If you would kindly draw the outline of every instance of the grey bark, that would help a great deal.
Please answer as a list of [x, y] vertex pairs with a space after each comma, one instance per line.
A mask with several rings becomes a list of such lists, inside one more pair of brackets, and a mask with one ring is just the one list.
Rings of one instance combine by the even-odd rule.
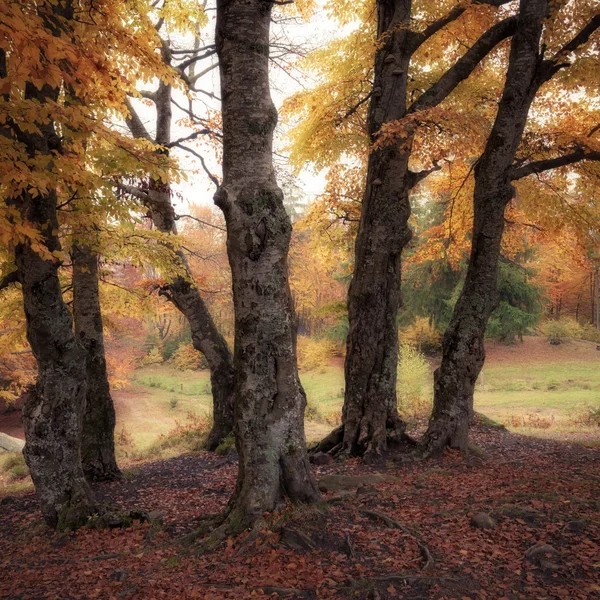
[[[73, 528], [83, 524], [96, 509], [93, 498], [82, 471], [80, 451], [82, 420], [86, 394], [86, 378], [84, 352], [73, 333], [71, 316], [63, 300], [58, 275], [59, 262], [55, 259], [45, 259], [32, 249], [28, 243], [20, 243], [15, 248], [15, 262], [23, 296], [27, 337], [38, 366], [36, 385], [23, 406], [23, 423], [26, 440], [24, 454], [36, 491], [44, 519], [48, 525], [60, 528]], [[56, 191], [52, 190], [34, 198], [25, 191], [7, 202], [19, 210], [21, 218], [39, 229], [41, 242], [50, 252], [59, 250]], [[16, 123], [8, 119], [1, 133], [22, 143], [31, 158], [46, 156], [62, 148], [53, 122], [36, 123], [40, 133], [23, 132]], [[70, 4], [59, 4], [39, 10], [44, 25], [53, 36], [65, 35], [72, 12]], [[24, 97], [42, 104], [58, 101], [59, 89], [46, 85], [39, 89], [27, 82]], [[0, 52], [0, 71], [5, 71], [7, 58], [4, 52]]]
[[306, 397], [298, 376], [296, 360], [295, 318], [288, 280], [287, 256], [292, 226], [283, 204], [283, 195], [276, 182], [272, 160], [272, 139], [277, 120], [277, 113], [270, 96], [268, 71], [269, 31], [272, 3], [265, 0], [218, 0], [216, 42], [219, 60], [223, 119], [223, 183], [215, 194], [215, 201], [225, 214], [228, 234], [227, 249], [232, 273], [235, 316], [235, 428], [239, 467], [236, 489], [228, 508], [228, 517], [223, 526], [226, 531], [233, 532], [251, 525], [259, 518], [278, 507], [285, 497], [296, 502], [317, 502], [320, 496], [309, 466], [304, 431], [304, 413]]
[[[214, 450], [224, 438], [232, 432], [234, 416], [233, 397], [234, 381], [233, 358], [227, 342], [218, 330], [206, 305], [197, 287], [193, 282], [193, 276], [183, 251], [174, 249], [180, 267], [184, 268], [185, 276], [178, 276], [170, 283], [162, 288], [160, 293], [168, 299], [186, 318], [190, 326], [193, 346], [198, 351], [203, 353], [208, 363], [211, 375], [211, 385], [213, 400], [213, 426], [208, 436], [207, 449]], [[144, 202], [155, 227], [161, 232], [177, 234], [175, 214], [171, 199], [171, 190], [168, 182], [161, 182], [151, 179], [149, 189], [140, 191], [139, 195]], [[160, 81], [158, 89], [153, 98], [157, 113], [157, 132], [155, 142], [164, 148], [163, 152], [167, 154], [170, 142], [172, 116], [171, 105], [171, 87]], [[128, 124], [133, 136], [139, 138], [152, 139], [133, 108], [129, 106], [131, 117]], [[171, 64], [171, 54], [168, 45], [164, 41], [162, 52], [163, 61], [167, 64]]]
[[116, 419], [114, 405], [111, 395], [106, 365], [103, 332], [103, 325], [99, 297], [98, 274], [98, 256], [86, 243], [73, 246], [72, 254], [73, 274], [72, 278], [73, 294], [73, 317], [76, 337], [84, 349], [85, 353], [87, 388], [82, 434], [81, 455], [83, 471], [88, 480], [99, 481], [111, 481], [119, 479], [121, 475], [115, 457], [114, 434]]
[[[396, 318], [400, 303], [401, 254], [411, 237], [408, 221], [410, 214], [409, 190], [430, 171], [415, 174], [408, 168], [415, 127], [407, 126], [404, 135], [394, 144], [376, 150], [370, 154], [360, 223], [355, 246], [355, 266], [348, 296], [349, 329], [345, 366], [346, 385], [341, 428], [318, 445], [318, 450], [357, 455], [383, 453], [389, 443], [405, 439], [405, 425], [398, 415], [396, 393], [398, 346]], [[461, 15], [465, 9], [456, 9], [433, 24], [423, 34], [410, 31], [412, 4], [411, 0], [378, 0], [378, 38], [381, 42], [375, 58], [374, 85], [368, 112], [368, 132], [373, 142], [383, 124], [401, 119], [412, 112], [437, 105], [453, 91], [498, 43], [512, 34], [516, 23], [514, 18], [506, 19], [485, 32], [469, 51], [411, 106], [406, 105], [407, 80], [411, 57], [417, 48], [444, 26]]]
[[[19, 244], [15, 249], [15, 258], [22, 289], [27, 328], [27, 337], [38, 366], [36, 385], [23, 407], [23, 423], [26, 440], [24, 453], [39, 500], [43, 516], [48, 525], [61, 528], [76, 527], [84, 523], [94, 509], [93, 499], [82, 472], [80, 450], [83, 413], [86, 395], [85, 353], [73, 334], [71, 316], [63, 300], [58, 275], [58, 265], [56, 261], [44, 259], [27, 244]], [[44, 245], [51, 251], [60, 250], [60, 245], [57, 234], [56, 193], [52, 191], [35, 198], [26, 193], [13, 200], [22, 217], [40, 229]], [[57, 137], [52, 123], [38, 125], [42, 135], [19, 133], [31, 157], [48, 154]], [[50, 99], [57, 100], [58, 91], [44, 87], [40, 92], [27, 83], [27, 96], [43, 103]]]
[[[475, 166], [474, 214], [472, 248], [465, 281], [443, 341], [443, 356], [441, 365], [434, 374], [434, 406], [428, 429], [422, 443], [424, 454], [432, 456], [440, 453], [448, 446], [466, 451], [468, 446], [468, 431], [473, 408], [474, 386], [485, 359], [484, 336], [488, 318], [498, 304], [497, 276], [504, 222], [505, 207], [515, 194], [511, 181], [529, 174], [586, 159], [587, 155], [574, 153], [560, 160], [539, 161], [515, 169], [514, 164], [516, 153], [522, 137], [531, 104], [542, 84], [550, 79], [560, 68], [569, 65], [556, 60], [544, 60], [540, 42], [544, 21], [549, 11], [548, 0], [521, 0], [517, 31], [512, 40], [506, 82], [493, 128], [483, 153]], [[565, 48], [571, 51], [587, 41], [592, 32], [600, 26], [600, 17], [595, 17]]]

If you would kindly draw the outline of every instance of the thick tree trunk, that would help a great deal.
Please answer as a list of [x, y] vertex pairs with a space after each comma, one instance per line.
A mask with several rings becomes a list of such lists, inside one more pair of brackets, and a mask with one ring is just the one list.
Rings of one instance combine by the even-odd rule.
[[[218, 330], [206, 305], [198, 289], [193, 282], [193, 276], [184, 253], [180, 251], [176, 251], [180, 266], [185, 270], [185, 276], [179, 276], [161, 290], [161, 294], [171, 301], [186, 318], [190, 326], [193, 346], [198, 351], [203, 353], [208, 363], [211, 374], [211, 385], [213, 400], [213, 425], [207, 440], [207, 449], [213, 450], [233, 431], [234, 413], [234, 402], [233, 398], [234, 386], [233, 358], [227, 342]], [[152, 180], [148, 190], [143, 193], [143, 198], [155, 227], [161, 232], [177, 234], [175, 214], [171, 199], [170, 184]], [[155, 100], [157, 115], [157, 129], [155, 142], [163, 146], [167, 153], [170, 141], [172, 115], [171, 106], [171, 87], [160, 81]], [[142, 123], [132, 110], [133, 119], [127, 123], [134, 137], [148, 137], [148, 133]], [[172, 64], [169, 47], [164, 43], [162, 51], [163, 60], [168, 64]]]
[[[405, 426], [398, 414], [396, 393], [398, 346], [396, 317], [400, 304], [401, 254], [412, 235], [407, 225], [410, 214], [409, 191], [411, 186], [408, 164], [413, 132], [407, 131], [405, 137], [393, 145], [374, 151], [370, 156], [360, 224], [355, 246], [355, 266], [348, 297], [349, 330], [345, 366], [346, 386], [342, 419], [343, 425], [343, 441], [329, 450], [334, 453], [359, 454], [384, 452], [389, 440], [398, 441], [403, 437]], [[383, 43], [376, 56], [374, 86], [368, 114], [368, 127], [372, 142], [383, 124], [404, 117], [406, 110], [406, 85], [410, 54], [406, 39], [412, 2], [405, 0], [379, 0], [378, 5], [378, 37]]]
[[[42, 515], [49, 526], [61, 528], [74, 528], [84, 524], [94, 509], [94, 503], [82, 470], [80, 449], [83, 413], [86, 395], [85, 353], [73, 334], [71, 316], [63, 300], [58, 275], [58, 261], [40, 256], [29, 244], [21, 243], [15, 247], [15, 260], [22, 289], [27, 328], [27, 337], [38, 366], [37, 381], [23, 408], [23, 423], [26, 441], [24, 454], [40, 503]], [[39, 229], [42, 242], [49, 252], [59, 251], [56, 192], [51, 192], [34, 198], [25, 192], [11, 202], [18, 208], [22, 219]], [[32, 159], [41, 155], [49, 155], [56, 147], [57, 136], [52, 122], [37, 124], [41, 134], [19, 133]], [[25, 96], [42, 104], [49, 100], [56, 101], [59, 91], [46, 86], [40, 91], [27, 83]]]
[[239, 470], [236, 491], [229, 505], [224, 531], [235, 532], [251, 525], [265, 513], [276, 509], [286, 497], [297, 502], [315, 502], [320, 496], [309, 467], [304, 431], [304, 413], [306, 398], [298, 376], [296, 360], [295, 318], [288, 280], [287, 256], [292, 226], [283, 205], [283, 195], [276, 182], [272, 161], [272, 138], [277, 119], [277, 113], [270, 96], [268, 72], [269, 30], [272, 3], [262, 0], [218, 0], [216, 42], [220, 66], [223, 124], [223, 183], [215, 195], [215, 201], [225, 214], [228, 233], [228, 254], [232, 272], [235, 315], [235, 381], [236, 442], [239, 458]]
[[76, 337], [84, 348], [85, 354], [87, 382], [87, 398], [83, 421], [81, 453], [83, 471], [88, 480], [99, 481], [112, 481], [120, 478], [121, 474], [116, 462], [114, 440], [114, 432], [116, 420], [113, 402], [110, 392], [105, 356], [102, 318], [99, 298], [98, 275], [98, 256], [88, 245], [81, 244], [74, 246], [72, 253], [73, 273], [73, 314]]
[[[38, 367], [36, 385], [23, 406], [23, 423], [26, 441], [24, 454], [36, 491], [44, 519], [49, 526], [61, 529], [73, 529], [84, 524], [97, 509], [82, 470], [80, 449], [83, 413], [86, 395], [85, 353], [74, 336], [71, 316], [63, 300], [58, 274], [59, 261], [53, 256], [42, 256], [26, 241], [15, 246], [15, 262], [22, 289], [27, 337]], [[22, 221], [38, 230], [40, 244], [55, 255], [60, 249], [56, 191], [52, 191], [33, 197], [26, 191], [7, 201], [19, 211]], [[7, 120], [4, 135], [13, 136], [23, 143], [32, 162], [61, 150], [61, 143], [52, 121], [36, 123], [38, 133], [23, 132], [18, 125]], [[72, 6], [59, 4], [40, 12], [46, 29], [57, 38], [66, 34], [62, 24], [72, 18]], [[25, 87], [25, 99], [41, 105], [57, 101], [60, 90], [46, 85], [39, 89], [28, 82]], [[7, 65], [2, 61], [0, 75]]]
[[473, 408], [474, 386], [485, 359], [484, 336], [488, 318], [498, 303], [497, 276], [504, 222], [504, 211], [514, 192], [511, 182], [511, 170], [523, 132], [532, 100], [544, 79], [540, 74], [539, 45], [543, 22], [548, 10], [548, 0], [521, 0], [518, 30], [512, 40], [506, 83], [494, 125], [485, 149], [475, 168], [474, 214], [473, 237], [470, 260], [464, 285], [443, 341], [443, 359], [434, 376], [434, 406], [429, 426], [423, 441], [423, 449], [426, 455], [437, 455], [448, 446], [466, 451], [468, 446], [468, 431]]

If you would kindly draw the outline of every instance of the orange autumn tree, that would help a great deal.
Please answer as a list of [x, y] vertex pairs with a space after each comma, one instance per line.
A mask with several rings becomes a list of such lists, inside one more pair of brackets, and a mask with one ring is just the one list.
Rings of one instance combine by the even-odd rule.
[[[27, 326], [27, 337], [38, 366], [36, 387], [22, 410], [26, 440], [25, 455], [46, 522], [53, 527], [72, 528], [86, 522], [99, 509], [84, 479], [81, 462], [81, 429], [86, 393], [86, 360], [84, 350], [74, 336], [71, 317], [62, 296], [58, 270], [65, 257], [60, 234], [62, 217], [72, 206], [93, 196], [115, 208], [119, 205], [111, 190], [113, 178], [121, 176], [123, 172], [140, 173], [140, 163], [152, 161], [158, 175], [168, 168], [154, 158], [152, 144], [133, 142], [108, 125], [108, 114], [125, 114], [125, 95], [137, 78], [172, 77], [157, 58], [157, 41], [148, 19], [149, 3], [105, 2], [76, 5], [67, 0], [57, 2], [25, 3], [0, 2], [0, 92], [1, 116], [0, 157], [6, 167], [0, 175], [0, 242], [11, 258], [3, 270], [1, 288], [16, 282], [21, 286]], [[84, 222], [86, 210], [77, 213]]]

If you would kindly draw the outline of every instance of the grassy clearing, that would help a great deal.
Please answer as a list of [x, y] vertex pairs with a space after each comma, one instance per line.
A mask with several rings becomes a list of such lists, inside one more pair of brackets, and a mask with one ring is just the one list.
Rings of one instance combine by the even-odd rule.
[[[595, 347], [577, 342], [552, 347], [539, 338], [527, 340], [525, 344], [508, 347], [490, 344], [486, 366], [476, 388], [475, 409], [518, 433], [579, 441], [596, 446], [600, 437], [600, 352], [595, 353]], [[117, 440], [121, 456], [132, 459], [173, 455], [184, 449], [194, 449], [200, 446], [200, 438], [191, 440], [190, 429], [195, 429], [199, 436], [209, 425], [212, 401], [208, 371], [177, 371], [163, 365], [154, 365], [138, 370], [130, 387], [115, 394], [117, 410]], [[301, 377], [308, 399], [306, 433], [308, 442], [320, 439], [339, 423], [343, 401], [343, 367], [340, 360], [324, 368], [301, 372]], [[431, 381], [424, 381], [425, 396], [430, 399]]]

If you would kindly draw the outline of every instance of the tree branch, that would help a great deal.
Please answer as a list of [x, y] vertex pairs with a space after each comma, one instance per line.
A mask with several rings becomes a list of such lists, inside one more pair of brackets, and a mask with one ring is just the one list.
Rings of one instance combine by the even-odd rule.
[[6, 288], [11, 284], [19, 282], [18, 271], [15, 270], [5, 276], [0, 282], [0, 292]]
[[573, 39], [564, 46], [549, 60], [544, 61], [541, 68], [540, 85], [553, 77], [559, 70], [572, 65], [566, 58], [569, 54], [575, 51], [587, 42], [592, 34], [600, 27], [600, 14], [596, 14], [590, 21]]
[[510, 179], [514, 181], [530, 175], [557, 168], [570, 165], [585, 160], [600, 161], [600, 152], [578, 149], [573, 152], [562, 156], [544, 160], [534, 161], [520, 167], [513, 167], [510, 174]]
[[185, 151], [193, 155], [199, 159], [204, 170], [207, 175], [215, 185], [219, 189], [220, 183], [216, 176], [212, 173], [211, 173], [206, 164], [203, 157], [198, 153], [194, 150], [180, 143], [177, 143], [176, 146]]
[[[413, 32], [409, 38], [410, 52], [412, 54], [425, 42], [444, 27], [457, 19], [467, 10], [468, 6], [459, 6], [453, 9], [446, 15], [430, 24], [424, 31], [419, 33]], [[480, 0], [472, 3], [475, 4], [485, 4], [498, 7], [508, 3], [512, 0]]]
[[434, 161], [434, 165], [431, 169], [422, 170], [417, 172], [409, 171], [409, 188], [412, 189], [429, 175], [434, 172], [441, 170], [442, 167], [439, 165], [438, 161]]
[[132, 135], [136, 139], [145, 139], [153, 143], [154, 141], [147, 130], [131, 103], [130, 98], [126, 97], [125, 102], [126, 106], [130, 114], [130, 118], [126, 118], [126, 123]]
[[177, 146], [183, 142], [187, 141], [191, 141], [198, 138], [199, 136], [213, 133], [213, 131], [207, 128], [202, 128], [204, 129], [194, 132], [187, 136], [166, 144], [165, 147], [170, 148]]
[[483, 59], [501, 42], [515, 33], [518, 21], [517, 15], [507, 18], [493, 26], [483, 34], [463, 56], [432, 86], [419, 97], [407, 110], [407, 114], [435, 106], [441, 102], [457, 87], [459, 83], [466, 79]]

